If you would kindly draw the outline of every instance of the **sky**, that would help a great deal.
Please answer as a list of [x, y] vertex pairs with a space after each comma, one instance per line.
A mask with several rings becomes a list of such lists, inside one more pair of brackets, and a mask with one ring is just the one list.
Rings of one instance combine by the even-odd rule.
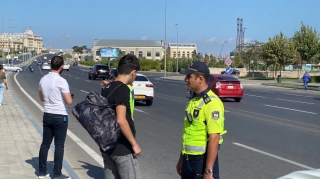
[[[141, 39], [158, 40], [165, 40], [165, 21], [166, 23], [166, 35], [167, 43], [176, 43], [178, 33], [178, 43], [196, 43], [199, 53], [219, 54], [222, 48], [222, 54], [227, 54], [236, 48], [237, 26], [237, 18], [243, 18], [243, 27], [246, 28], [244, 36], [245, 42], [257, 41], [264, 42], [282, 31], [287, 37], [292, 37], [295, 31], [299, 30], [302, 22], [320, 31], [319, 16], [320, 0], [167, 0], [167, 8], [165, 8], [166, 0], [52, 0], [7, 0], [1, 2], [0, 10], [1, 32], [8, 33], [8, 23], [15, 33], [24, 32], [28, 27], [32, 27], [36, 35], [43, 36], [43, 44], [47, 48], [49, 43], [52, 49], [71, 49], [74, 45], [92, 47], [94, 39], [118, 39], [137, 40]], [[227, 41], [223, 47], [225, 39]], [[165, 10], [167, 11], [165, 19]]]

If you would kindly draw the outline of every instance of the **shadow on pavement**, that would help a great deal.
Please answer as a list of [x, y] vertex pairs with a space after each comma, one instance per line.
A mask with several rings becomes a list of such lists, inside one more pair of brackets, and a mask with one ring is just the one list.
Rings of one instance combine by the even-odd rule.
[[87, 173], [90, 178], [97, 179], [104, 179], [104, 175], [103, 168], [101, 167], [96, 166], [88, 163], [87, 162], [79, 161], [77, 161], [83, 163], [83, 165], [81, 167], [88, 170]]
[[[24, 161], [27, 163], [33, 166], [34, 170], [35, 170], [34, 175], [35, 173], [35, 177], [38, 177], [39, 173], [39, 158], [37, 157], [32, 157], [34, 158]], [[54, 170], [50, 167], [54, 165], [54, 162], [52, 161], [48, 161], [47, 164], [47, 171], [50, 175], [51, 178], [55, 178], [53, 176], [53, 171], [51, 170]]]

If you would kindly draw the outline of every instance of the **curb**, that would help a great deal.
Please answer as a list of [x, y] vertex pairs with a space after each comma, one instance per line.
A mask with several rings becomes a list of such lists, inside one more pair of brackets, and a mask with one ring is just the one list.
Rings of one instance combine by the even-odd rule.
[[[281, 86], [273, 85], [273, 83], [261, 83], [261, 85], [266, 86], [278, 87], [283, 88], [298, 89], [304, 90], [304, 87], [300, 87], [286, 86]], [[310, 91], [320, 91], [320, 89], [315, 89], [309, 86], [308, 89]], [[289, 84], [291, 83], [286, 83]]]

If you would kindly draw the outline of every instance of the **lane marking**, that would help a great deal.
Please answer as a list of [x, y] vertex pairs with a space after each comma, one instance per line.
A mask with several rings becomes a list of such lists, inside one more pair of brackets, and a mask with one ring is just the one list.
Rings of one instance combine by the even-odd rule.
[[256, 92], [271, 93], [273, 93], [275, 92], [265, 91], [254, 90], [250, 90]]
[[225, 112], [229, 112], [231, 111], [225, 110], [223, 111]]
[[266, 98], [267, 97], [255, 95], [244, 94], [244, 95], [249, 96], [262, 98]]
[[291, 160], [283, 158], [284, 157], [277, 156], [275, 155], [261, 150], [248, 146], [238, 143], [233, 143], [233, 144], [238, 146], [255, 152], [271, 157], [291, 164], [302, 168], [311, 170], [315, 168], [310, 167], [306, 165], [300, 164], [302, 163], [295, 162]]
[[146, 112], [138, 109], [134, 108], [134, 110], [142, 113], [148, 114], [150, 114]]
[[169, 84], [167, 85], [176, 86], [181, 86], [179, 85], [173, 84]]
[[86, 80], [87, 82], [91, 82], [92, 81]]
[[288, 108], [278, 106], [268, 105], [266, 104], [265, 106], [276, 108], [288, 110], [299, 112], [307, 113], [312, 114], [316, 114], [318, 113], [311, 112], [300, 110]]
[[287, 93], [283, 93], [286, 95], [296, 96], [303, 97], [314, 98], [312, 96], [300, 95]]
[[[104, 166], [103, 159], [102, 157], [93, 150], [87, 145], [79, 138], [68, 129], [67, 130], [67, 135], [90, 156], [100, 165], [103, 167]], [[17, 80], [16, 77], [17, 74], [15, 74], [14, 77], [14, 79], [17, 85], [20, 89], [35, 105], [36, 106], [40, 109], [40, 111], [44, 112], [44, 108], [36, 101], [25, 91]]]
[[275, 99], [277, 100], [286, 101], [299, 103], [308, 104], [314, 104], [316, 103], [303, 102], [301, 101], [289, 100], [278, 98]]
[[89, 92], [82, 90], [80, 90], [80, 91], [88, 94]]
[[76, 78], [74, 79], [78, 79], [80, 78]]

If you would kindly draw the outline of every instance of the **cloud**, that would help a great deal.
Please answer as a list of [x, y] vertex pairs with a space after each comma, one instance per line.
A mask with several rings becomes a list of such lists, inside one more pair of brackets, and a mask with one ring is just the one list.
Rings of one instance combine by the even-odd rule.
[[214, 37], [212, 37], [208, 39], [209, 42], [213, 42], [218, 38]]
[[66, 34], [64, 38], [67, 40], [72, 38], [73, 37], [69, 34], [67, 34], [67, 36]]
[[146, 36], [144, 36], [139, 39], [141, 40], [145, 40], [149, 38]]
[[231, 37], [230, 37], [226, 40], [229, 42], [233, 41], [235, 39]]
[[251, 38], [244, 38], [244, 43], [249, 43], [254, 39]]

